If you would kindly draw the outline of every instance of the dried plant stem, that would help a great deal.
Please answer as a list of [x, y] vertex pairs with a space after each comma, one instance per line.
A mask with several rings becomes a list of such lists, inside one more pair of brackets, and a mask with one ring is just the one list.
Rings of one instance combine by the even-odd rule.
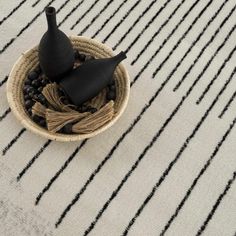
[[32, 108], [32, 113], [35, 115], [45, 118], [46, 112], [46, 107], [41, 104], [42, 103], [36, 102]]
[[62, 129], [65, 125], [70, 124], [74, 124], [72, 127], [72, 132], [77, 133], [84, 134], [92, 132], [99, 128], [108, 122], [113, 118], [114, 114], [114, 101], [109, 102], [102, 107], [96, 112], [92, 114], [89, 112], [85, 112], [81, 113], [77, 111], [72, 109], [70, 104], [69, 106], [62, 103], [58, 93], [58, 89], [57, 84], [53, 83], [54, 84], [48, 84], [43, 90], [43, 94], [49, 103], [51, 107], [47, 108], [37, 101], [32, 108], [33, 114], [45, 118], [47, 123], [47, 128], [50, 132], [55, 133]]
[[92, 132], [97, 129], [99, 128], [112, 119], [114, 114], [114, 101], [110, 100], [112, 101], [109, 102], [96, 112], [87, 116], [77, 123], [72, 126], [72, 131], [75, 133], [79, 133], [84, 134]]
[[77, 122], [90, 114], [92, 113], [88, 112], [80, 113], [75, 111], [67, 112], [58, 112], [50, 109], [46, 109], [46, 116], [47, 126], [49, 131], [54, 133], [58, 131], [67, 124], [70, 123]]
[[63, 104], [62, 99], [63, 98], [59, 96], [58, 91], [58, 85], [56, 83], [52, 83], [45, 86], [42, 92], [44, 96], [52, 107], [56, 110], [59, 111], [63, 111], [68, 112], [73, 111], [73, 105], [67, 105]]

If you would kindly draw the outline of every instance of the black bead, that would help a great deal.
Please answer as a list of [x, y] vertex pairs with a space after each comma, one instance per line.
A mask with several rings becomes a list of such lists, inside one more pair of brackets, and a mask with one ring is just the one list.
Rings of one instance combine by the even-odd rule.
[[88, 110], [92, 113], [98, 112], [97, 111], [97, 109], [95, 108], [91, 108]]
[[78, 59], [82, 62], [84, 62], [86, 58], [86, 55], [84, 54], [79, 53]]
[[28, 86], [25, 92], [29, 94], [30, 93], [34, 92], [34, 88], [30, 86]]
[[34, 100], [39, 101], [39, 96], [38, 98], [39, 94], [34, 94], [33, 99], [36, 99]]
[[42, 104], [46, 103], [47, 100], [46, 99], [42, 94], [39, 94], [38, 97], [39, 102], [44, 103]]
[[46, 98], [42, 99], [41, 102], [45, 105], [47, 105], [47, 102]]
[[44, 86], [48, 84], [48, 80], [45, 78], [44, 77], [41, 81], [41, 84]]
[[88, 105], [86, 108], [86, 111], [90, 111], [93, 107], [92, 107]]
[[74, 109], [79, 112], [81, 112], [81, 107], [76, 106]]
[[116, 88], [114, 84], [110, 86], [109, 85], [109, 90], [114, 91], [116, 90]]
[[38, 92], [37, 88], [34, 88], [34, 90], [32, 92], [35, 94], [39, 93]]
[[43, 87], [39, 87], [38, 90], [40, 93], [43, 91]]
[[28, 79], [25, 80], [25, 85], [31, 85], [31, 81]]
[[40, 75], [42, 71], [40, 65], [39, 65], [33, 70], [39, 75]]
[[24, 85], [23, 90], [24, 94], [27, 94], [28, 93], [28, 89], [31, 87], [28, 85]]
[[29, 94], [25, 94], [24, 97], [25, 100], [31, 99], [30, 98]]
[[26, 110], [27, 109], [31, 108], [34, 104], [35, 103], [31, 100], [26, 100], [25, 103]]
[[41, 93], [39, 96], [39, 99], [44, 99], [45, 98]]
[[61, 97], [65, 96], [65, 95], [62, 89], [58, 89], [58, 93], [59, 97]]
[[76, 49], [74, 49], [74, 56], [76, 60], [79, 59], [79, 51]]
[[39, 74], [34, 71], [32, 71], [28, 74], [28, 78], [31, 80], [33, 80], [37, 79], [39, 75], [37, 75]]
[[46, 120], [44, 119], [42, 119], [39, 121], [39, 125], [43, 127], [46, 127]]
[[32, 115], [32, 111], [31, 108], [29, 109], [27, 109], [28, 114], [31, 116]]
[[63, 100], [62, 98], [62, 103], [66, 105], [70, 104], [69, 100], [65, 98]]
[[62, 132], [66, 134], [71, 134], [72, 132], [72, 124], [70, 123], [68, 124], [67, 124], [62, 128]]
[[36, 115], [32, 115], [34, 116], [32, 117], [34, 122], [39, 123], [41, 119], [42, 118]]
[[108, 84], [108, 86], [114, 85], [115, 84], [115, 80], [113, 78], [111, 79], [110, 80]]
[[107, 100], [115, 100], [116, 96], [116, 93], [113, 91], [109, 91], [106, 96]]
[[31, 98], [35, 97], [34, 96], [34, 94], [35, 93], [32, 92], [28, 93], [28, 96]]
[[79, 112], [81, 112], [82, 113], [87, 111], [87, 107], [83, 105], [80, 107], [79, 108]]
[[32, 80], [32, 85], [33, 87], [38, 88], [41, 84], [39, 80], [34, 80], [33, 82]]

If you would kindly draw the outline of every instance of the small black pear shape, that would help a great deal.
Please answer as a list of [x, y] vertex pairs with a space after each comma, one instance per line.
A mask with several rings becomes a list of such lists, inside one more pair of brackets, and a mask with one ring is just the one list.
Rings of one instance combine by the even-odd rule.
[[94, 97], [104, 88], [108, 85], [110, 81], [113, 77], [114, 72], [117, 66], [120, 62], [126, 58], [126, 53], [122, 52], [117, 55], [111, 58], [96, 59], [87, 61], [78, 67], [67, 74], [59, 83], [61, 87], [70, 99], [73, 104], [79, 106], [83, 103]]
[[74, 62], [74, 53], [72, 45], [69, 39], [63, 32], [58, 29], [56, 21], [56, 12], [55, 8], [51, 7], [46, 7], [45, 10], [47, 20], [48, 28], [47, 32], [42, 36], [39, 46], [39, 59], [40, 65], [44, 74], [49, 78], [54, 81], [56, 81], [63, 77], [63, 76], [73, 68]]

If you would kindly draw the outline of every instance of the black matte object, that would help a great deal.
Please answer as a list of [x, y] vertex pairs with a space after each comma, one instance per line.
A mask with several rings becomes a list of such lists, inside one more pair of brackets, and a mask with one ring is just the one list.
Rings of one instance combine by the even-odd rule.
[[55, 8], [51, 7], [46, 7], [45, 10], [46, 16], [47, 18], [48, 30], [43, 36], [40, 42], [39, 47], [39, 58], [40, 66], [44, 74], [53, 81], [57, 81], [73, 68], [74, 62], [75, 61], [74, 56], [74, 51], [71, 43], [69, 39], [63, 32], [58, 29], [56, 21], [56, 13]]
[[89, 60], [85, 62], [77, 68], [73, 70], [60, 81], [60, 85], [64, 91], [70, 99], [73, 104], [79, 106], [90, 99], [96, 96], [102, 89], [108, 85], [113, 78], [113, 75], [117, 65], [127, 57], [123, 51], [117, 55], [111, 58], [97, 59]]

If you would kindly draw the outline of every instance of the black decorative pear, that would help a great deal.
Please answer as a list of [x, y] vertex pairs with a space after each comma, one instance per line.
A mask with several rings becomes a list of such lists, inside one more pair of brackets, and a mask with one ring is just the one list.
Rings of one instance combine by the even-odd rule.
[[48, 26], [48, 30], [43, 36], [40, 42], [39, 47], [39, 60], [42, 70], [47, 77], [54, 81], [57, 81], [73, 68], [74, 62], [74, 53], [72, 45], [69, 39], [63, 32], [58, 29], [56, 21], [56, 13], [55, 8], [51, 7], [46, 7], [45, 10], [47, 21]]
[[104, 88], [105, 88], [110, 81], [113, 77], [114, 72], [117, 66], [120, 62], [126, 58], [126, 53], [122, 52], [117, 55], [111, 58], [97, 59], [87, 61], [75, 69], [70, 72], [60, 81], [60, 85], [71, 101], [75, 105], [79, 106], [83, 103], [94, 97]]

